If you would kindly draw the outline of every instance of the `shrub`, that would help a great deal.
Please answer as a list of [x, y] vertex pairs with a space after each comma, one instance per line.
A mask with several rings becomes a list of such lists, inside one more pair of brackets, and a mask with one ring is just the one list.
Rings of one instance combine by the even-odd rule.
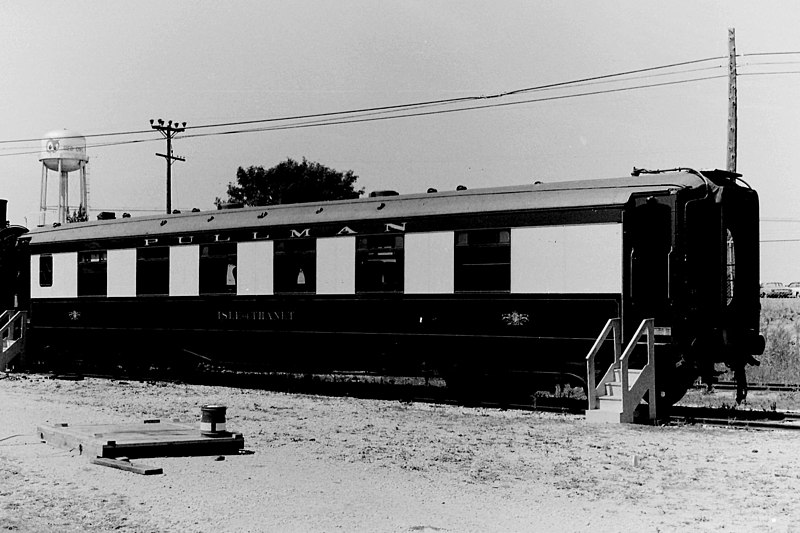
[[748, 367], [747, 373], [749, 383], [800, 383], [800, 350], [797, 343], [800, 338], [800, 300], [778, 300], [762, 299], [761, 325], [760, 329], [766, 340], [765, 354], [757, 357], [762, 363], [757, 367]]

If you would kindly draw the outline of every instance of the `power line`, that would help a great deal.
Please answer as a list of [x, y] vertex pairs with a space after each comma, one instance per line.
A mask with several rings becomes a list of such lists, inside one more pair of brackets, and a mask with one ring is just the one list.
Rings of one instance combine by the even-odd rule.
[[[722, 65], [639, 76], [620, 80], [613, 79], [642, 73], [724, 59], [720, 56], [668, 64], [530, 87], [488, 95], [472, 96], [340, 111], [201, 125], [185, 128], [193, 130], [304, 120], [308, 122], [217, 132], [186, 134], [182, 138], [223, 135], [325, 126], [424, 116], [533, 103], [604, 94], [702, 81], [727, 77], [723, 75], [692, 78], [661, 83], [646, 84], [543, 98], [467, 106], [454, 109], [446, 109], [396, 114], [401, 111], [468, 103], [483, 100], [492, 100], [534, 92], [578, 87], [603, 83], [609, 83], [722, 68]], [[84, 139], [116, 136], [150, 134], [152, 130], [132, 130], [126, 131], [83, 135]], [[146, 142], [152, 142], [158, 139], [129, 139], [123, 141], [87, 144], [92, 148], [116, 146]], [[32, 149], [8, 153], [0, 153], [0, 157], [36, 154], [41, 150]], [[0, 151], [4, 144], [31, 142], [41, 142], [36, 139], [0, 140]], [[769, 73], [740, 73], [740, 75], [800, 74], [800, 70]], [[774, 53], [743, 54], [747, 56], [800, 54], [800, 52], [772, 52]], [[758, 66], [758, 62], [746, 66]]]
[[[482, 99], [494, 99], [534, 91], [559, 87], [563, 87], [584, 82], [600, 80], [665, 69], [722, 59], [724, 57], [711, 57], [625, 71], [573, 80], [523, 88], [490, 95], [480, 95], [393, 105], [313, 114], [299, 115], [293, 116], [201, 125], [188, 127], [187, 129], [197, 129], [226, 127], [278, 121], [296, 120], [374, 111], [391, 110], [397, 110], [412, 107], [449, 104]], [[85, 138], [145, 134], [152, 132], [149, 130], [133, 130], [128, 131], [81, 135]], [[0, 140], [0, 144], [31, 142], [39, 142], [42, 138], [28, 138], [30, 139]]]
[[762, 52], [756, 53], [738, 54], [737, 57], [763, 56], [787, 55], [800, 55], [800, 51], [783, 51], [781, 52]]
[[[479, 96], [450, 99], [355, 110], [293, 116], [223, 123], [218, 123], [189, 127], [185, 129], [199, 129], [272, 122], [276, 122], [350, 114], [354, 117], [393, 113], [400, 109], [411, 109], [452, 104], [461, 102], [495, 98], [513, 94], [520, 94], [524, 92], [545, 91], [564, 88], [570, 88], [612, 83], [618, 80], [606, 79], [612, 76], [621, 76], [633, 73], [669, 67], [676, 65], [696, 63], [711, 60], [704, 59], [681, 63], [608, 75], [594, 77], [527, 88], [489, 96]], [[672, 76], [678, 74], [709, 70], [722, 69], [722, 65], [681, 70], [670, 72], [629, 77], [622, 81], [629, 81], [654, 77]], [[81, 135], [85, 138], [126, 135], [149, 134], [148, 129], [139, 131], [127, 131], [99, 134]], [[139, 139], [119, 142], [99, 143], [89, 143], [87, 147], [103, 147], [154, 141], [154, 139]], [[40, 142], [42, 139], [0, 140], [0, 150], [7, 150], [16, 148], [3, 147], [2, 144], [29, 142]], [[39, 153], [40, 150], [31, 147], [30, 151], [18, 152], [0, 155], [25, 155]]]
[[[257, 132], [276, 131], [291, 129], [349, 124], [404, 118], [436, 115], [490, 108], [501, 107], [559, 100], [634, 90], [638, 89], [660, 87], [723, 78], [727, 75], [717, 75], [658, 83], [586, 92], [574, 94], [522, 100], [519, 101], [477, 105], [451, 109], [398, 114], [387, 116], [369, 116], [373, 115], [383, 115], [389, 111], [377, 111], [370, 113], [366, 113], [361, 116], [337, 118], [333, 117], [316, 120], [303, 123], [287, 124], [218, 132], [186, 134], [182, 136], [183, 139]], [[154, 139], [141, 139], [106, 143], [90, 144], [86, 148], [106, 147], [154, 141]], [[0, 154], [0, 157], [37, 154], [39, 149], [19, 152]], [[285, 118], [255, 121], [247, 121], [248, 124], [291, 120]], [[328, 114], [304, 115], [308, 118], [317, 117], [324, 117], [340, 113], [326, 113]], [[192, 129], [206, 128], [212, 126], [199, 126]]]
[[740, 76], [764, 76], [773, 75], [796, 74], [800, 74], [800, 71], [775, 71], [771, 72], [763, 72], [741, 73], [737, 74]]
[[202, 137], [216, 135], [223, 135], [293, 129], [334, 125], [350, 124], [383, 120], [444, 114], [474, 110], [552, 101], [603, 94], [628, 91], [638, 89], [659, 87], [722, 78], [726, 78], [727, 74], [690, 79], [620, 88], [541, 98], [530, 99], [512, 102], [505, 102], [472, 106], [462, 108], [412, 113], [382, 117], [347, 119], [331, 121], [316, 121], [307, 123], [283, 125], [219, 132], [188, 134], [182, 138]]

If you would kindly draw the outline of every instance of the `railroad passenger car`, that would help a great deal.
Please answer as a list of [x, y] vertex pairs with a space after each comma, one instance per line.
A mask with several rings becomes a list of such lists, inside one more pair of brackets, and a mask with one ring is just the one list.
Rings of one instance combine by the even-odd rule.
[[622, 177], [404, 195], [380, 195], [357, 199], [94, 221], [36, 229], [21, 237], [20, 245], [29, 259], [30, 319], [29, 358], [171, 366], [205, 362], [262, 369], [309, 372], [353, 370], [410, 375], [437, 373], [455, 387], [480, 387], [493, 382], [534, 387], [543, 383], [585, 384], [585, 357], [608, 318], [621, 317], [626, 339], [646, 317], [656, 319], [658, 387], [665, 401], [676, 402], [699, 374], [712, 373], [715, 362], [741, 366], [764, 350], [759, 328], [758, 201], [756, 192], [730, 172], [675, 169]]

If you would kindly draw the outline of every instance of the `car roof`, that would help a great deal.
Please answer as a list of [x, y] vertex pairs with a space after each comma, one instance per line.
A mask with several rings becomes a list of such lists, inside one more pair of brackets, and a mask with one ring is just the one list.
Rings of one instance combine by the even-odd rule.
[[251, 228], [255, 229], [299, 224], [345, 222], [355, 220], [378, 220], [390, 218], [408, 218], [426, 216], [471, 215], [533, 209], [598, 208], [625, 205], [635, 193], [668, 193], [675, 190], [701, 187], [704, 183], [702, 178], [687, 172], [670, 172], [661, 174], [607, 179], [582, 180], [431, 193], [373, 197], [344, 200], [277, 205], [180, 214], [137, 217], [36, 228], [25, 236], [32, 245], [61, 242], [144, 236]]

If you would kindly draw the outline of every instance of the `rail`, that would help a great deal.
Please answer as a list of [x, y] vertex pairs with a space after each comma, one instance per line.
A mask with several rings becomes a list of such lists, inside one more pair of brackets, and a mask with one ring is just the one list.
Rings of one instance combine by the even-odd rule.
[[[608, 320], [599, 336], [586, 357], [587, 365], [587, 393], [589, 408], [596, 409], [598, 404], [598, 399], [605, 390], [605, 383], [613, 380], [614, 369], [619, 368], [619, 364], [621, 355], [621, 318], [613, 318]], [[596, 382], [596, 357], [600, 349], [613, 331], [614, 360], [601, 380], [599, 386]]]
[[[656, 407], [657, 402], [655, 380], [654, 318], [643, 320], [620, 359], [623, 400], [623, 412], [632, 419], [634, 410], [647, 392], [648, 395], [649, 419], [655, 421], [657, 416]], [[629, 373], [628, 365], [630, 356], [643, 334], [647, 334], [647, 346], [648, 362], [642, 370], [634, 384], [629, 388], [628, 383]]]
[[9, 364], [17, 357], [23, 353], [27, 321], [25, 311], [20, 311], [8, 310], [0, 314], [0, 346], [0, 370], [5, 370]]

